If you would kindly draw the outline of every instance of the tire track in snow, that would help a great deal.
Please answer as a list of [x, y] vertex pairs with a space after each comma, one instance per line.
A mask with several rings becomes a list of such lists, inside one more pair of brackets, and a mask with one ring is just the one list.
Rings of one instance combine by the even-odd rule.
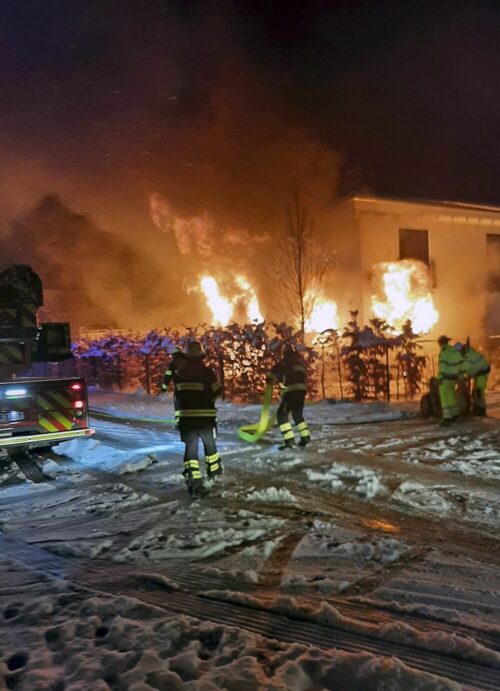
[[[113, 581], [110, 577], [115, 569], [123, 576], [123, 566], [117, 570], [115, 565], [88, 565], [55, 556], [41, 549], [0, 534], [0, 546], [5, 557], [21, 563], [25, 566], [69, 581], [74, 588], [81, 590], [88, 589], [91, 594], [121, 595], [134, 598], [167, 611], [246, 630], [289, 643], [299, 642], [327, 649], [335, 648], [352, 653], [367, 652], [381, 657], [395, 656], [411, 667], [450, 679], [473, 688], [494, 690], [500, 688], [500, 670], [480, 663], [459, 659], [450, 654], [431, 651], [344, 630], [335, 626], [316, 623], [215, 598], [208, 599], [192, 592], [157, 590], [149, 590], [129, 586], [121, 581]], [[133, 576], [129, 569], [127, 576]]]

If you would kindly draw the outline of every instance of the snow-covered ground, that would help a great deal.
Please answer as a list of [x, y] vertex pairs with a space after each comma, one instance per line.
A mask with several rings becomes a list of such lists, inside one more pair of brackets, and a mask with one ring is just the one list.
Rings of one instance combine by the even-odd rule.
[[256, 446], [239, 440], [237, 426], [257, 421], [260, 406], [219, 404], [218, 441], [226, 471], [201, 500], [191, 501], [182, 482], [182, 446], [172, 425], [172, 398], [93, 391], [90, 399], [97, 435], [63, 444], [42, 464], [49, 481], [34, 485], [13, 465], [0, 466], [0, 688], [33, 689], [231, 689], [429, 689], [500, 688], [500, 395], [489, 396], [489, 418], [467, 420], [447, 429], [419, 418], [417, 403], [318, 403], [306, 407], [314, 441], [306, 450], [278, 451], [279, 433], [275, 429]]

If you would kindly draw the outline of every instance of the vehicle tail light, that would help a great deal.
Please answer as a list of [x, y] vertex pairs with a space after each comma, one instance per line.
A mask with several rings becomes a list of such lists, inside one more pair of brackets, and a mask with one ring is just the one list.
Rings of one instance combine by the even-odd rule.
[[74, 400], [73, 407], [76, 409], [82, 409], [84, 406], [84, 401], [80, 400], [76, 400], [75, 402]]

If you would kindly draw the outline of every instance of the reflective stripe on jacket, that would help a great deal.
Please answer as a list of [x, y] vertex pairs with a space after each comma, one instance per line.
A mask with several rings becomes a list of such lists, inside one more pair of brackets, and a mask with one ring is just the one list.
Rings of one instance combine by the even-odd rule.
[[298, 355], [284, 359], [274, 366], [268, 375], [268, 381], [282, 384], [282, 394], [291, 391], [307, 391], [306, 378], [306, 369], [305, 364]]
[[475, 377], [480, 375], [489, 373], [491, 368], [485, 357], [480, 353], [472, 348], [469, 347], [464, 358], [461, 370], [471, 377]]
[[190, 418], [216, 418], [216, 410], [214, 404], [215, 397], [219, 395], [222, 390], [213, 370], [203, 364], [202, 358], [189, 358], [175, 378], [175, 394], [177, 402], [179, 420]]
[[175, 382], [176, 376], [185, 364], [187, 360], [187, 356], [182, 353], [176, 353], [168, 364], [165, 372], [163, 376], [162, 388], [165, 392], [173, 378]]
[[459, 375], [463, 372], [462, 365], [463, 367], [463, 358], [459, 351], [458, 351], [447, 343], [441, 349], [439, 356], [439, 360], [438, 377], [444, 379], [458, 379]]

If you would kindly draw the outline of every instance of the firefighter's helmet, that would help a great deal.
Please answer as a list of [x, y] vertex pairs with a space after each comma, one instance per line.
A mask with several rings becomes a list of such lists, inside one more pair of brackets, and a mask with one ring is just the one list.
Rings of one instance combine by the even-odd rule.
[[447, 344], [451, 339], [447, 336], [446, 335], [442, 335], [438, 338], [437, 343], [441, 346]]
[[192, 358], [201, 357], [205, 354], [202, 345], [199, 341], [196, 340], [188, 342], [187, 349], [186, 353], [188, 357]]

